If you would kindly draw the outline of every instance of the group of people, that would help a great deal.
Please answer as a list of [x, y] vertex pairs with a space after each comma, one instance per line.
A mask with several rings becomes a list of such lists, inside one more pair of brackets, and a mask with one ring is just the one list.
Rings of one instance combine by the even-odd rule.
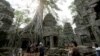
[[[25, 56], [44, 56], [45, 52], [45, 48], [42, 42], [38, 43], [40, 44], [36, 43], [32, 43], [28, 45], [27, 50], [27, 55]], [[71, 41], [66, 47], [66, 48], [68, 52], [68, 56], [81, 56], [80, 52], [79, 51], [78, 45], [76, 41]], [[100, 49], [96, 43], [93, 43], [92, 48], [93, 48], [98, 51], [96, 51], [96, 56], [100, 56]], [[23, 54], [22, 56], [24, 56]], [[20, 50], [21, 50], [21, 49], [20, 48]]]
[[71, 41], [66, 47], [66, 48], [68, 52], [68, 56], [81, 56], [79, 51], [77, 47], [78, 45], [75, 41]]
[[[78, 45], [76, 41], [71, 41], [67, 46], [68, 56], [81, 56], [80, 52], [79, 51]], [[95, 52], [96, 56], [100, 56], [100, 46], [99, 48], [97, 43], [92, 43], [92, 47], [91, 45], [92, 49], [96, 50], [95, 51], [97, 52]]]
[[44, 52], [45, 48], [42, 42], [38, 43], [40, 44], [36, 43], [33, 43], [28, 45], [27, 52], [27, 56], [44, 56]]

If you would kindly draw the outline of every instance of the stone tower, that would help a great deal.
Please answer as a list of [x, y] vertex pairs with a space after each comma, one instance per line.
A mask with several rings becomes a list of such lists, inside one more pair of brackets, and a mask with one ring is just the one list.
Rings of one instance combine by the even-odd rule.
[[76, 39], [73, 38], [75, 38], [73, 30], [70, 23], [65, 23], [63, 32], [64, 34], [65, 43], [67, 43]]
[[58, 45], [58, 34], [56, 28], [56, 23], [57, 23], [55, 19], [52, 14], [50, 14], [50, 13], [46, 15], [43, 22], [43, 37], [45, 45], [46, 46], [52, 48], [53, 47], [57, 47]]

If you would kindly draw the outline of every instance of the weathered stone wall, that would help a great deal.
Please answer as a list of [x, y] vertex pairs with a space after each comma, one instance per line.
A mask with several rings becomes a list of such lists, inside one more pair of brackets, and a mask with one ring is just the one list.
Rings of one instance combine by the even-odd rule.
[[[55, 45], [58, 45], [58, 33], [56, 27], [56, 23], [57, 23], [55, 19], [52, 14], [48, 13], [45, 17], [43, 23], [43, 37], [45, 45], [51, 47], [49, 48], [55, 47]], [[55, 39], [56, 37], [56, 41]], [[55, 43], [56, 43], [57, 44], [55, 44]]]
[[[75, 30], [75, 31], [79, 38], [83, 38], [84, 40], [85, 37], [84, 36], [88, 37], [87, 38], [87, 39], [91, 39], [87, 41], [89, 42], [96, 41], [100, 43], [100, 39], [98, 38], [100, 38], [98, 34], [97, 35], [97, 31], [100, 30], [100, 29], [97, 28], [99, 27], [95, 25], [98, 25], [100, 23], [96, 23], [100, 20], [96, 20], [98, 14], [95, 10], [95, 8], [98, 4], [96, 3], [100, 0], [75, 0], [74, 4], [76, 5], [76, 10], [78, 14], [79, 15], [75, 16], [74, 22], [76, 23], [77, 27]], [[100, 32], [100, 31], [98, 32], [99, 34]], [[80, 39], [80, 40], [81, 40], [82, 39]]]
[[57, 23], [55, 19], [52, 14], [51, 15], [50, 13], [46, 15], [43, 22], [43, 34], [44, 36], [57, 35], [56, 27], [56, 23]]
[[69, 43], [71, 41], [75, 40], [75, 36], [72, 28], [70, 23], [65, 23], [63, 31], [65, 42], [65, 43]]

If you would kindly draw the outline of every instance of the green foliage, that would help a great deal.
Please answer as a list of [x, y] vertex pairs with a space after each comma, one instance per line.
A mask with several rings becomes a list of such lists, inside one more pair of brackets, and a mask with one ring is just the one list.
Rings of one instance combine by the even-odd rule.
[[[61, 10], [56, 3], [58, 2], [58, 0], [40, 0], [40, 3], [42, 4], [43, 7], [42, 8], [43, 8], [43, 10], [40, 11], [44, 11], [44, 9], [47, 9], [49, 13], [52, 13], [54, 16], [58, 17], [57, 13], [55, 12], [55, 10]], [[41, 5], [40, 6], [41, 6]]]
[[28, 24], [31, 19], [32, 18], [28, 17], [29, 16], [25, 13], [28, 13], [28, 10], [22, 11], [20, 11], [16, 10], [15, 13], [14, 26], [15, 24], [17, 28], [18, 27], [22, 24]]

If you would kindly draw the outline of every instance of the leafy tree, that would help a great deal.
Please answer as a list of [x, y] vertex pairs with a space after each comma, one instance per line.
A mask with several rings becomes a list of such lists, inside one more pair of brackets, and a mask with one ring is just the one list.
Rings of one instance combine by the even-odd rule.
[[[20, 30], [22, 29], [18, 28], [23, 24], [28, 24], [30, 22], [31, 18], [27, 16], [29, 15], [26, 14], [26, 11], [22, 10], [24, 11], [20, 11], [16, 10], [15, 12], [15, 16], [12, 28], [11, 27], [11, 32], [9, 34], [8, 38], [10, 38], [9, 46], [14, 47], [15, 47], [15, 48], [20, 46], [20, 39], [21, 41]], [[12, 29], [13, 29], [13, 30], [12, 31]]]
[[14, 23], [13, 24], [18, 28], [23, 24], [28, 24], [30, 22], [31, 18], [29, 17], [28, 16], [24, 11], [20, 11], [16, 10], [15, 12], [15, 16]]

